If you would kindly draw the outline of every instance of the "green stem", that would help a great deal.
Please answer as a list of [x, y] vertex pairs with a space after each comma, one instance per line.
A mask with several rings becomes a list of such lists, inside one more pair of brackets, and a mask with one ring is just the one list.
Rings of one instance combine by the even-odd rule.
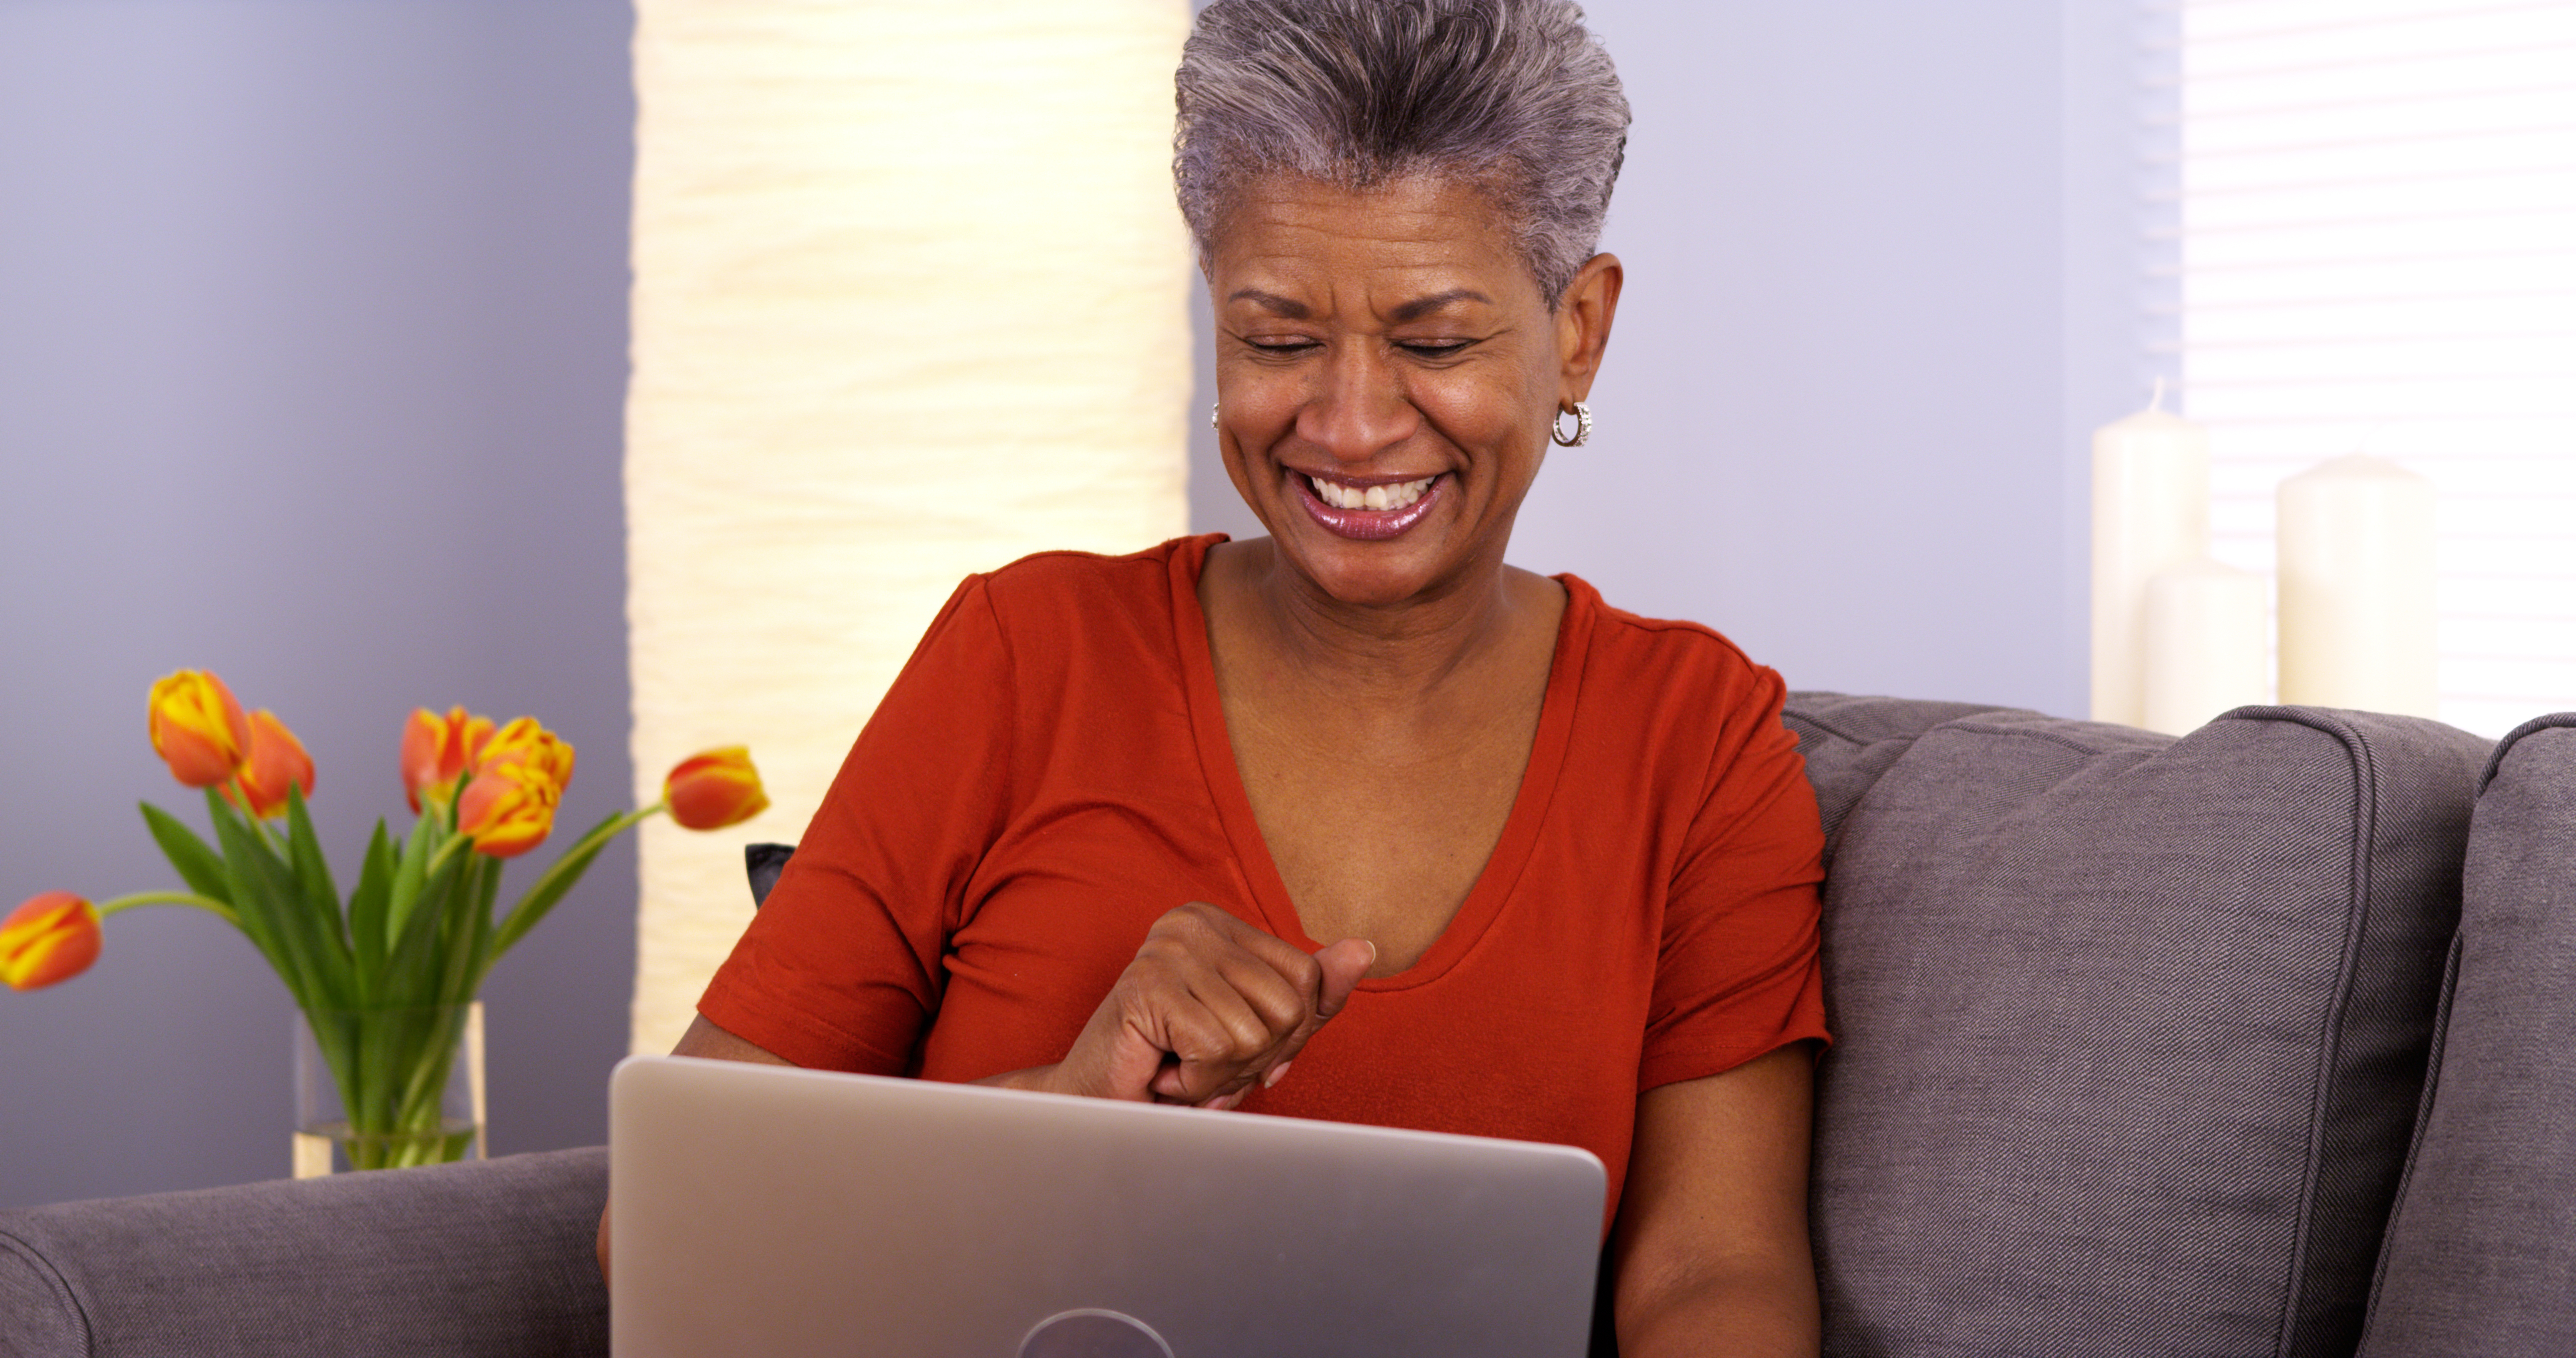
[[667, 801], [630, 812], [603, 824], [562, 852], [543, 874], [534, 882], [523, 896], [532, 896], [552, 883], [567, 863], [577, 858], [581, 851], [596, 842], [604, 843], [654, 815], [667, 811]]
[[148, 905], [185, 905], [205, 910], [238, 927], [239, 921], [233, 910], [225, 903], [192, 893], [166, 890], [135, 893], [98, 903], [95, 907], [103, 918], [129, 908]]
[[286, 851], [283, 844], [263, 818], [251, 810], [251, 800], [237, 774], [229, 780], [230, 802], [266, 846], [283, 856]]
[[470, 837], [462, 835], [452, 835], [439, 848], [424, 868], [423, 881], [433, 880], [451, 857], [470, 848], [473, 842]]

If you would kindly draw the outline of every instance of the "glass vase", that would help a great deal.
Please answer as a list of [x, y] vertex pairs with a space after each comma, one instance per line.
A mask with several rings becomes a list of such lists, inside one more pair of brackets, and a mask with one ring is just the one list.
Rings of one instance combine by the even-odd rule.
[[300, 1015], [294, 1027], [296, 1118], [292, 1141], [294, 1176], [305, 1179], [348, 1170], [371, 1170], [443, 1163], [484, 1156], [485, 1117], [482, 1004], [478, 1001], [460, 1004], [315, 1012]]

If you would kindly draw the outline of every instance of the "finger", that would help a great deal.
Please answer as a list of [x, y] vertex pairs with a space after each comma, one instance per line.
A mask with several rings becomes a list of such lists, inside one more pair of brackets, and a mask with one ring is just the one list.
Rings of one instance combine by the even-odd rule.
[[1364, 939], [1344, 939], [1316, 952], [1314, 959], [1322, 971], [1321, 994], [1318, 1004], [1319, 1019], [1329, 1019], [1343, 1008], [1356, 985], [1374, 965], [1378, 952], [1374, 943]]
[[[1215, 965], [1195, 969], [1184, 979], [1192, 996], [1224, 1030], [1228, 1042], [1223, 1049], [1202, 1052], [1202, 1060], [1247, 1065], [1263, 1057], [1292, 1030], [1301, 1014], [1292, 1007], [1289, 1023], [1275, 1026], [1245, 993], [1247, 986], [1258, 991], [1265, 976], [1275, 989], [1282, 985], [1274, 972], [1247, 958], [1234, 967]], [[1235, 975], [1248, 969], [1259, 975]]]
[[[1290, 1056], [1319, 1023], [1318, 1008], [1323, 999], [1324, 970], [1316, 959], [1295, 946], [1212, 906], [1193, 902], [1165, 916], [1174, 940], [1188, 939], [1188, 945], [1176, 950], [1193, 961], [1209, 955], [1223, 984], [1267, 1025], [1266, 1052], [1248, 1053], [1256, 1075]], [[1231, 1007], [1209, 992], [1201, 996], [1222, 1013], [1232, 1014]]]
[[1321, 970], [1311, 959], [1283, 941], [1273, 940], [1288, 955], [1283, 959], [1246, 949], [1232, 949], [1215, 960], [1215, 968], [1233, 994], [1256, 1015], [1265, 1030], [1259, 1046], [1265, 1050], [1289, 1037], [1312, 1016], [1320, 998]]
[[[1307, 1041], [1344, 1007], [1357, 983], [1364, 977], [1378, 955], [1374, 944], [1365, 939], [1344, 939], [1315, 953], [1319, 974], [1319, 996], [1314, 1010], [1304, 1023], [1272, 1052], [1270, 1069], [1281, 1070], [1300, 1053]], [[1267, 1076], [1270, 1083], [1275, 1083], [1277, 1076]]]
[[1166, 1066], [1153, 1081], [1157, 1093], [1178, 1101], [1196, 1103], [1225, 1092], [1245, 1072], [1245, 1060], [1234, 1048], [1232, 1036], [1223, 1022], [1205, 1005], [1194, 998], [1171, 1001], [1159, 1016], [1158, 1042], [1178, 1063]]

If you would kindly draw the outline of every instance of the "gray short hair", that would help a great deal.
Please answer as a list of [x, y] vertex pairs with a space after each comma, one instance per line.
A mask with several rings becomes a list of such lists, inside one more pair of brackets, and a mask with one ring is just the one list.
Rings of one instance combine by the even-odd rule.
[[1359, 191], [1417, 173], [1462, 180], [1484, 191], [1513, 224], [1521, 249], [1551, 309], [1595, 247], [1623, 157], [1630, 112], [1613, 65], [1573, 0], [1217, 0], [1198, 15], [1177, 75], [1176, 190], [1203, 265], [1231, 194], [1247, 179], [1283, 172]]

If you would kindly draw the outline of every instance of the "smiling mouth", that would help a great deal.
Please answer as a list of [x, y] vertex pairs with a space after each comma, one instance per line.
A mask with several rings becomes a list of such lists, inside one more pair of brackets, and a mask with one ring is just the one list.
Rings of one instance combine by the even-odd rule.
[[1318, 498], [1330, 507], [1347, 510], [1401, 510], [1421, 500], [1437, 479], [1436, 475], [1411, 481], [1362, 487], [1345, 485], [1314, 476], [1304, 476]]
[[1450, 477], [1445, 473], [1404, 481], [1357, 486], [1290, 470], [1288, 477], [1301, 505], [1318, 525], [1340, 537], [1365, 541], [1382, 541], [1402, 535], [1429, 516]]

